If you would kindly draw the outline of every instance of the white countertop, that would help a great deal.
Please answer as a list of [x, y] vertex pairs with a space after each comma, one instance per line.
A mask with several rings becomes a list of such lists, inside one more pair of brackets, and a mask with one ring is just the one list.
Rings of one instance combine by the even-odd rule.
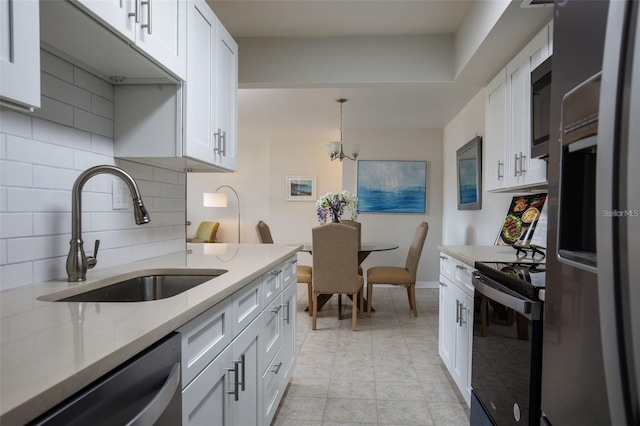
[[[79, 284], [61, 280], [26, 286], [0, 293], [0, 344], [0, 424], [22, 424], [34, 418], [119, 365], [296, 253], [301, 247], [273, 244], [188, 244], [189, 251], [105, 269], [89, 271], [86, 282]], [[117, 275], [132, 276], [139, 270], [152, 269], [159, 272], [170, 268], [224, 269], [229, 271], [208, 282], [170, 298], [147, 302], [107, 303], [88, 303], [44, 302], [36, 298], [53, 292], [80, 286], [88, 286]], [[224, 254], [205, 254], [214, 247], [219, 250], [227, 248]]]
[[495, 262], [507, 263], [511, 262], [532, 263], [541, 263], [540, 256], [536, 256], [535, 260], [529, 255], [526, 257], [520, 256], [516, 256], [516, 250], [510, 246], [474, 246], [470, 245], [458, 246], [448, 246], [440, 245], [438, 247], [440, 251], [447, 254], [474, 268], [476, 261]]

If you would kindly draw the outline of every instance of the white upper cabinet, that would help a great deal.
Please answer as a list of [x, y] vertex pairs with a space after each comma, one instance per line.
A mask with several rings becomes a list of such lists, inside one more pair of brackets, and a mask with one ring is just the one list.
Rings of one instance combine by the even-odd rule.
[[102, 22], [120, 36], [133, 43], [136, 48], [143, 52], [166, 69], [183, 81], [186, 77], [186, 19], [187, 3], [182, 0], [74, 0], [78, 5]]
[[218, 138], [222, 145], [218, 151], [220, 166], [233, 171], [237, 168], [237, 106], [238, 68], [237, 45], [224, 26], [220, 25], [217, 38], [218, 68], [216, 109], [217, 113], [216, 118]]
[[550, 56], [550, 23], [532, 39], [525, 47], [488, 85], [486, 106], [485, 185], [487, 191], [501, 191], [542, 185], [546, 184], [546, 161], [532, 158], [530, 154], [531, 144], [531, 72]]
[[40, 107], [40, 53], [39, 20], [39, 1], [0, 0], [0, 104], [8, 106], [31, 110]]
[[484, 167], [485, 173], [484, 179], [485, 185], [485, 189], [489, 191], [502, 189], [505, 185], [505, 154], [507, 135], [507, 113], [506, 70], [502, 70], [487, 86], [486, 110], [485, 141], [483, 149], [485, 153]]
[[206, 172], [217, 171], [236, 171], [237, 160], [237, 45], [204, 0], [186, 1], [188, 26], [187, 43], [187, 81], [180, 86], [174, 85], [131, 84], [117, 85], [115, 91], [115, 156], [180, 171]]
[[236, 43], [208, 6], [204, 0], [188, 2], [188, 40], [185, 124], [185, 148], [184, 155], [190, 158], [199, 158], [228, 170], [235, 170], [237, 165], [237, 49]]

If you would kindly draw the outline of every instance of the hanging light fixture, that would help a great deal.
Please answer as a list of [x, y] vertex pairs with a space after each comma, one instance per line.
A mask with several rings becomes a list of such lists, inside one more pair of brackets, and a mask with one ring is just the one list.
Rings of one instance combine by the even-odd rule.
[[343, 133], [342, 114], [343, 104], [348, 100], [344, 98], [340, 98], [335, 100], [340, 104], [340, 141], [335, 141], [331, 142], [327, 145], [328, 151], [331, 161], [339, 159], [341, 163], [344, 158], [347, 158], [355, 161], [358, 155], [357, 151], [352, 154], [353, 158], [349, 156], [344, 154], [343, 149]]

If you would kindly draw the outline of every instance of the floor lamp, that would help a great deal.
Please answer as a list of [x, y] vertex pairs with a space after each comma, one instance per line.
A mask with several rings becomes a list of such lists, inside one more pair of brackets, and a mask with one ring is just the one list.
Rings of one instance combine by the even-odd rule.
[[230, 186], [226, 185], [221, 185], [212, 193], [203, 193], [203, 206], [208, 207], [227, 207], [228, 203], [228, 199], [227, 194], [218, 192], [221, 188], [227, 188], [231, 190], [235, 195], [237, 199], [237, 208], [238, 212], [237, 216], [238, 224], [238, 243], [240, 243], [240, 203], [238, 194], [235, 189]]

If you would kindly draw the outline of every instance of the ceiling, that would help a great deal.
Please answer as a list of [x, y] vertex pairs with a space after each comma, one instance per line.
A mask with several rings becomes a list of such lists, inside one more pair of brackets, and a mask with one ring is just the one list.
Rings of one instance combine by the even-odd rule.
[[351, 0], [325, 0], [315, 1], [303, 0], [273, 1], [263, 0], [255, 1], [235, 0], [225, 1], [209, 0], [212, 9], [234, 37], [299, 37], [393, 35], [442, 34], [455, 33], [471, 2], [471, 0], [385, 1]]
[[[284, 131], [302, 139], [305, 134], [324, 134], [329, 128], [335, 132], [339, 124], [339, 107], [335, 99], [342, 96], [350, 100], [344, 106], [344, 128], [444, 128], [467, 103], [478, 93], [483, 85], [469, 84], [414, 85], [369, 85], [365, 87], [344, 87], [240, 89], [239, 114], [241, 133], [249, 127], [267, 136], [280, 134]], [[253, 37], [308, 37], [455, 34], [474, 1], [468, 0], [397, 0], [387, 1], [349, 0], [292, 0], [282, 1], [260, 0], [253, 1], [241, 0], [206, 0], [234, 38]], [[495, 0], [473, 0], [478, 1], [499, 1]]]

